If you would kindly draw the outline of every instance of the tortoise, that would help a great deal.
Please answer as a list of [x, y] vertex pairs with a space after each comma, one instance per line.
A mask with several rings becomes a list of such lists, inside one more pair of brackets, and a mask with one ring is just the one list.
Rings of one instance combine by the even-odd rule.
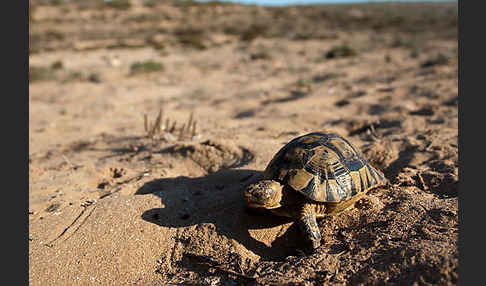
[[347, 140], [338, 134], [314, 132], [297, 137], [290, 141], [277, 152], [267, 166], [260, 181], [248, 186], [245, 193], [247, 209], [256, 212], [270, 212], [275, 215], [293, 218], [304, 236], [304, 249], [308, 252], [314, 252], [321, 244], [321, 235], [315, 218], [336, 214], [350, 208], [366, 193], [372, 189], [388, 185], [388, 181], [382, 172], [369, 164], [358, 150]]

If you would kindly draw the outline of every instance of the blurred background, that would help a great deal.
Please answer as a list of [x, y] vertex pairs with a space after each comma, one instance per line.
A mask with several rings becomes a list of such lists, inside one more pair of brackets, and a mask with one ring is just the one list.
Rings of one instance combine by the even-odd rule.
[[[457, 2], [457, 0], [431, 0], [427, 1], [419, 0], [252, 0], [223, 0], [220, 2], [228, 2], [245, 4], [256, 5], [274, 6], [297, 5], [322, 4], [335, 4], [358, 3], [369, 3], [376, 2], [374, 3], [391, 2]], [[199, 2], [209, 2], [211, 1], [205, 0], [199, 0]]]
[[[206, 33], [239, 36], [246, 32], [252, 36], [273, 37], [298, 37], [305, 34], [304, 38], [318, 38], [329, 29], [346, 28], [372, 29], [381, 33], [399, 28], [405, 31], [423, 32], [427, 29], [446, 28], [456, 24], [457, 16], [457, 1], [417, 1], [413, 0], [397, 1], [333, 0], [240, 0], [206, 1], [180, 0], [174, 1], [160, 0], [30, 0], [30, 18], [31, 52], [69, 47], [83, 49], [81, 42], [93, 41], [91, 48], [99, 47], [120, 48], [124, 46], [138, 46], [144, 42], [159, 48], [157, 39], [163, 35], [190, 38], [186, 40], [197, 46], [197, 42], [202, 45], [206, 38], [202, 30]], [[179, 30], [185, 27], [193, 27], [192, 37]], [[228, 3], [253, 4], [258, 6], [227, 5]], [[305, 5], [309, 7], [285, 8], [285, 6]], [[93, 43], [110, 38], [110, 43]], [[249, 26], [257, 28], [250, 31]], [[296, 12], [300, 17], [295, 20]]]

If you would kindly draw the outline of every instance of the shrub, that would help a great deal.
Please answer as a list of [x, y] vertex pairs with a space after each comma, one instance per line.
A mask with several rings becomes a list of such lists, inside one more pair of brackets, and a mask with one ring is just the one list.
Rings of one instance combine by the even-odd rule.
[[344, 44], [343, 45], [335, 46], [328, 51], [325, 55], [325, 58], [328, 59], [336, 58], [347, 57], [353, 56], [357, 54], [355, 50]]
[[160, 71], [164, 69], [164, 67], [162, 63], [156, 62], [151, 60], [147, 60], [147, 61], [138, 62], [134, 62], [131, 66], [130, 68], [131, 72], [132, 75], [142, 73], [147, 73]]

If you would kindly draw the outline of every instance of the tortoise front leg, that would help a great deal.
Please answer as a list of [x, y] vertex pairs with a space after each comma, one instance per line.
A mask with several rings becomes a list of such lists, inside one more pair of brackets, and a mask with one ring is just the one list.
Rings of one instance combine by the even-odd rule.
[[313, 253], [320, 246], [321, 242], [321, 236], [320, 231], [317, 224], [315, 210], [314, 206], [311, 204], [304, 204], [299, 213], [296, 222], [298, 224], [299, 228], [304, 236], [305, 242], [304, 240], [306, 251]]

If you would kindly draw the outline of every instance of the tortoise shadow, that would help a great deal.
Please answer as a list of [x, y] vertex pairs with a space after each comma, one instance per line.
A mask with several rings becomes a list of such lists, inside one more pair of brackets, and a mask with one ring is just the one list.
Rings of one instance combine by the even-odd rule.
[[266, 213], [258, 214], [248, 212], [245, 206], [243, 191], [246, 186], [257, 181], [261, 175], [260, 171], [237, 169], [225, 169], [202, 177], [192, 178], [183, 176], [171, 178], [158, 179], [146, 183], [136, 191], [136, 195], [153, 194], [161, 199], [161, 207], [146, 210], [141, 216], [143, 220], [165, 227], [174, 228], [181, 228], [208, 223], [213, 224], [217, 233], [238, 242], [249, 250], [258, 255], [264, 260], [278, 261], [290, 255], [296, 255], [295, 246], [299, 230], [293, 224], [269, 246], [251, 236], [250, 231], [254, 230], [271, 228], [291, 222], [291, 219], [271, 215]]

